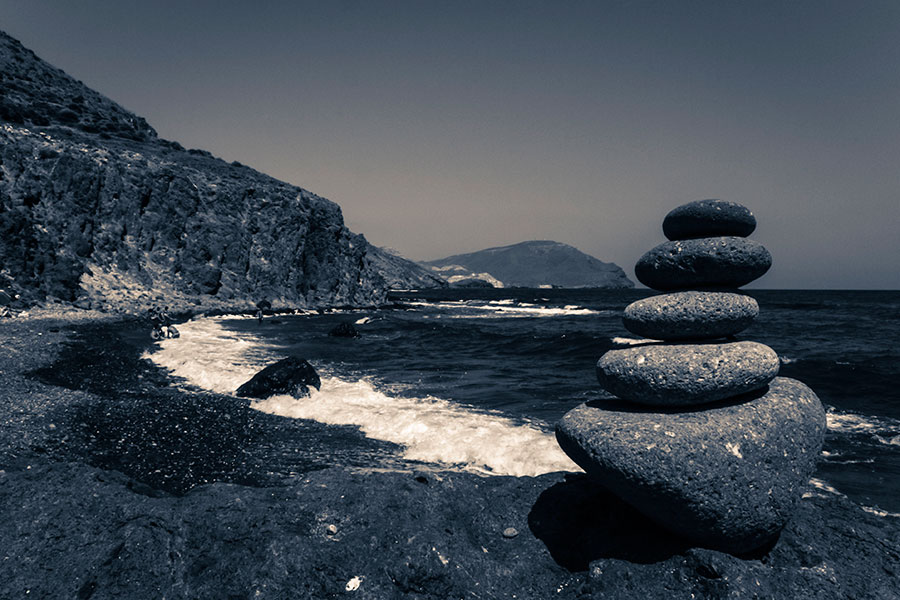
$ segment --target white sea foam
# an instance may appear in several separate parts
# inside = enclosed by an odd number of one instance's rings
[[[490,474],[528,476],[563,470],[579,470],[559,448],[552,436],[530,423],[519,423],[497,414],[475,411],[438,398],[400,398],[387,395],[377,390],[366,380],[346,381],[336,378],[324,378],[320,391],[314,391],[309,398],[298,399],[283,395],[252,403],[253,407],[262,411],[287,417],[309,419],[336,425],[356,425],[369,437],[403,445],[405,459],[443,463]]]
[[[855,434],[865,434],[880,443],[888,445],[900,445],[900,421],[887,417],[867,415],[851,412],[840,411],[831,407],[827,412],[827,420],[828,428],[832,433]]]
[[[884,510],[877,507],[861,506],[862,510],[871,514],[881,517],[887,517],[900,518],[900,513],[895,513]]]
[[[477,410],[434,397],[418,398],[396,397],[378,390],[369,380],[348,381],[328,375],[324,366],[316,365],[322,376],[321,390],[313,392],[309,398],[297,399],[287,396],[276,396],[252,403],[253,408],[269,413],[294,418],[310,419],[329,424],[357,426],[369,437],[402,445],[406,459],[438,463],[487,474],[529,476],[556,471],[576,471],[580,469],[558,448],[553,435],[536,423],[517,421],[496,413]],[[280,356],[276,347],[264,343],[251,332],[236,333],[226,330],[217,319],[198,319],[179,326],[181,338],[161,341],[159,349],[144,356],[195,386],[218,393],[230,394],[264,366]]]
[[[614,337],[610,340],[614,344],[622,346],[633,346],[651,344],[658,343],[658,340],[643,338]]]
[[[823,492],[830,494],[842,496],[844,495],[831,485],[823,480],[816,478],[812,478],[808,481],[812,487]]]
[[[405,303],[418,309],[433,310],[450,313],[449,318],[500,318],[523,317],[550,317],[611,314],[615,311],[600,311],[586,308],[576,305],[566,305],[562,307],[549,307],[537,304],[527,303],[516,303],[511,299],[484,302],[480,301],[454,301],[434,302],[416,301]]]

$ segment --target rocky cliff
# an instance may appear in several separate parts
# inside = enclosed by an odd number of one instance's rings
[[[0,33],[0,261],[0,285],[18,293],[25,304],[52,298],[105,309],[140,310],[157,301],[180,307],[241,309],[264,297],[277,306],[369,305],[384,301],[387,286],[419,287],[420,277],[430,277],[410,261],[385,255],[345,227],[338,205],[298,187],[274,179],[237,163],[227,163],[202,150],[186,150],[177,143],[161,140],[147,122],[36,57],[16,40]]]
[[[493,248],[472,253],[457,255],[423,263],[453,282],[454,278],[465,279],[481,279],[489,282],[496,287],[529,287],[552,286],[570,288],[588,287],[607,288],[629,288],[634,286],[622,269],[613,263],[606,263],[584,253],[569,245],[552,241],[528,241],[513,245]]]

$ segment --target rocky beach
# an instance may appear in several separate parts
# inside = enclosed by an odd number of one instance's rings
[[[865,512],[848,499],[806,488],[793,517],[773,545],[744,557],[700,548],[664,530],[578,473],[557,473],[534,477],[483,477],[412,462],[385,473],[314,451],[339,436],[341,445],[359,444],[375,454],[387,449],[354,431],[252,411],[243,399],[184,390],[139,355],[149,341],[144,324],[87,311],[38,312],[2,322],[0,429],[0,502],[4,516],[0,531],[0,597],[7,598],[454,598],[674,598],[894,598],[900,586],[900,525]],[[290,441],[306,450],[306,463],[289,462]]]
[[[560,242],[532,241],[434,260],[431,271],[350,231],[338,204],[305,189],[159,136],[147,121],[43,60],[12,37],[0,31],[0,522],[0,600],[207,599],[602,599],[895,599],[900,597],[900,514],[896,499],[900,421],[896,406],[896,292],[765,291],[756,295],[736,290],[766,273],[773,257],[754,239],[755,217],[740,204],[704,200],[676,208],[663,221],[664,242],[647,252],[634,269],[639,281],[663,294],[646,298],[619,268]],[[441,209],[425,211],[437,221],[483,201],[463,185],[477,178],[436,160],[454,192]],[[182,337],[153,340],[147,310],[160,327],[173,318]],[[335,165],[342,181],[367,172]],[[363,127],[350,135],[354,150],[365,148]],[[538,204],[575,195],[563,186]],[[290,119],[308,115],[298,98]],[[373,213],[386,213],[373,198],[364,196]],[[302,101],[317,86],[304,79]],[[392,194],[398,178],[378,185]],[[452,290],[440,274],[460,278]],[[312,135],[301,144],[320,151]]]

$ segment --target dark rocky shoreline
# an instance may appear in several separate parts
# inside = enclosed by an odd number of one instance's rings
[[[0,598],[326,598],[342,596],[365,598],[891,598],[900,597],[900,519],[871,515],[843,497],[809,491],[775,545],[755,555],[740,558],[715,551],[689,547],[597,488],[581,475],[557,473],[534,478],[482,477],[398,461],[396,471],[376,473],[335,454],[334,447],[354,447],[353,456],[396,454],[392,445],[366,439],[354,429],[281,418],[251,410],[246,400],[174,388],[166,375],[139,357],[146,344],[146,328],[138,322],[96,317],[88,320],[37,318],[0,322],[0,371],[4,384],[0,394],[0,547]]]

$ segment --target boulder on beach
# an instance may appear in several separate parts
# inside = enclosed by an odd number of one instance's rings
[[[360,336],[360,334],[356,327],[351,322],[342,322],[330,330],[328,335],[334,337],[355,338]]]
[[[820,401],[806,385],[789,378],[775,378],[767,389],[750,398],[681,410],[644,409],[628,403],[614,400],[585,403],[567,413],[555,428],[559,446],[599,484],[665,528],[700,545],[733,553],[750,552],[772,541],[788,521],[814,468],[824,440],[826,417]]]
[[[707,199],[688,203],[680,206],[669,212],[663,222],[663,234],[670,240],[679,240],[719,236],[734,236],[747,237],[756,229],[756,220],[749,208],[737,203],[715,199]]]
[[[607,351],[599,360],[596,366],[597,378],[602,387],[619,398],[640,404],[670,406],[680,406],[709,403],[749,392],[763,387],[777,375],[780,365],[777,353],[766,345],[755,342],[743,341],[718,344],[649,344]]]
[[[749,326],[759,314],[759,306],[755,299],[744,294],[725,292],[684,291],[653,296],[636,301],[626,307],[623,316],[623,324],[631,333],[648,338],[663,340],[680,340],[713,339],[737,334]]]
[[[703,288],[737,288],[753,281],[765,274],[771,266],[772,258],[767,249],[756,241],[734,236],[723,236],[665,242],[644,253],[635,266],[635,273],[639,281],[651,288],[662,291],[670,291]]]
[[[280,394],[287,394],[297,398],[309,396],[310,392],[309,387],[319,389],[321,384],[319,376],[308,361],[291,356],[280,360],[266,367],[237,389],[236,395],[241,397],[264,398]]]

